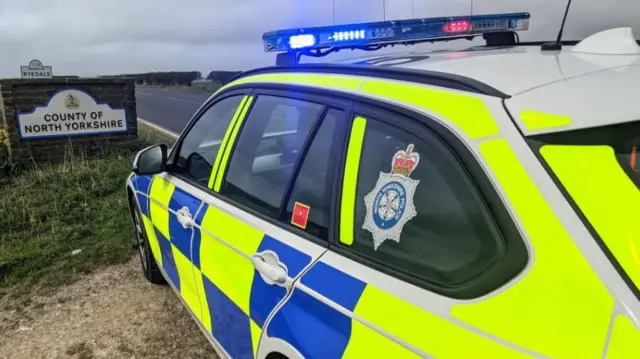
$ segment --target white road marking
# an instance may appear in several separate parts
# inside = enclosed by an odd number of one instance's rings
[[[187,100],[171,97],[164,97],[171,100],[172,100],[185,102],[190,103],[201,105],[203,103],[194,101]]]
[[[202,102],[187,100],[178,98],[167,96],[162,96],[155,94],[137,91],[136,93],[139,95],[148,96],[159,97],[171,100],[184,102],[200,105],[205,102],[203,100]]]
[[[137,120],[142,123],[157,130],[175,138],[179,138],[179,134],[178,134],[163,127],[155,124],[151,122],[138,117]]]

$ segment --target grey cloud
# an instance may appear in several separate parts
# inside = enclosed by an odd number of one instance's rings
[[[243,70],[253,67],[273,64],[276,55],[264,53],[261,38],[263,32],[284,28],[326,25],[399,18],[457,15],[499,12],[528,11],[532,13],[531,30],[521,36],[523,40],[547,40],[554,37],[564,9],[564,1],[549,0],[276,0],[7,0],[0,0],[0,77],[19,76],[19,67],[35,57],[53,67],[54,73],[87,75],[164,70],[198,70],[204,73],[213,69],[228,70]],[[608,27],[633,24],[640,35],[636,16],[640,11],[638,0],[585,0],[574,4],[565,33],[568,38],[579,38]],[[367,54],[345,51],[331,57],[336,58],[350,57]],[[441,48],[448,44],[440,44],[432,47]],[[417,48],[432,48],[427,44]],[[383,52],[404,50],[397,48]],[[594,14],[601,14],[600,20]]]

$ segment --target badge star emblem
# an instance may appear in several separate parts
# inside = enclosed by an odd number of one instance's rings
[[[380,172],[376,185],[364,198],[366,211],[365,221],[362,228],[372,233],[374,244],[374,250],[377,250],[382,243],[387,240],[392,240],[399,243],[401,234],[405,224],[417,215],[413,200],[419,180],[412,180],[409,176],[419,163],[419,154],[413,151],[413,144],[410,144],[406,151],[398,151],[393,158],[391,173]]]

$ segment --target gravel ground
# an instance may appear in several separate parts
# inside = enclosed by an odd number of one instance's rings
[[[72,285],[62,287],[50,296],[33,298],[28,306],[18,310],[0,311],[0,359],[52,359],[67,358],[90,359],[107,358],[114,359],[171,358],[182,359],[217,358],[214,351],[193,320],[169,286],[158,286],[146,282],[141,272],[138,256],[125,264],[110,267],[87,276]]]

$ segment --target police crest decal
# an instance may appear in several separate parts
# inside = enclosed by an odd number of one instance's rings
[[[399,243],[403,227],[407,222],[417,215],[413,199],[419,180],[411,179],[410,175],[417,166],[420,158],[418,153],[413,151],[414,145],[410,143],[405,151],[400,150],[393,156],[391,173],[380,172],[378,180],[373,190],[364,197],[366,212],[365,220],[362,228],[372,233],[375,251],[386,240],[392,240]]]

